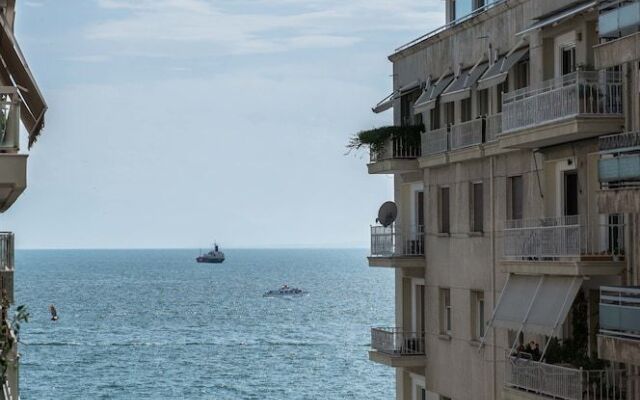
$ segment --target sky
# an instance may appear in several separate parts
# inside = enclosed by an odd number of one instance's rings
[[[387,57],[395,48],[443,24],[445,6],[438,0],[18,0],[15,34],[49,106],[43,135],[29,152],[28,187],[15,204],[0,217],[0,230],[15,231],[17,248],[204,248],[215,240],[227,248],[268,247],[368,247],[370,225],[374,223],[379,205],[393,197],[391,176],[368,176],[366,152],[345,155],[347,139],[358,131],[392,123],[391,111],[375,116],[370,108],[392,90],[392,67]]]

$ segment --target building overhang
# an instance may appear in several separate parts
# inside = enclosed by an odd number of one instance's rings
[[[640,187],[632,187],[628,188],[599,190],[597,193],[597,203],[599,212],[605,214],[628,213],[640,213]]]
[[[419,168],[417,159],[388,159],[369,163],[367,166],[369,174],[396,174],[410,172],[416,170]]]
[[[426,265],[426,260],[424,256],[397,256],[381,257],[373,256],[368,258],[368,263],[370,267],[391,268],[419,268],[424,269]]]
[[[0,154],[0,212],[6,211],[16,200],[26,188],[26,181],[27,155],[23,154]]]
[[[373,350],[369,350],[369,357],[370,361],[392,367],[397,368],[421,367],[426,366],[427,359],[425,355],[393,355]]]
[[[606,335],[598,335],[597,339],[598,357],[605,360],[621,363],[627,363],[635,365],[640,365],[640,340],[636,340]]]

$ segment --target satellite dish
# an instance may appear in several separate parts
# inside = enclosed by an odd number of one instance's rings
[[[397,207],[395,203],[391,201],[387,201],[380,208],[378,214],[377,222],[379,222],[382,226],[387,227],[393,223],[396,219],[397,215]]]

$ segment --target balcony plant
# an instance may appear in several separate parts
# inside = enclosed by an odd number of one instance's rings
[[[386,143],[392,139],[398,139],[404,142],[405,145],[419,147],[420,145],[420,133],[424,131],[424,125],[418,125],[396,126],[387,126],[361,131],[350,138],[347,145],[348,153],[354,150],[358,150],[366,146],[373,153],[378,153],[382,151]]]

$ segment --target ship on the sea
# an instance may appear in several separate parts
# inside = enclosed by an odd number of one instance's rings
[[[225,256],[223,252],[219,250],[219,246],[215,242],[213,249],[210,251],[197,257],[196,260],[199,263],[221,263],[225,261]]]

